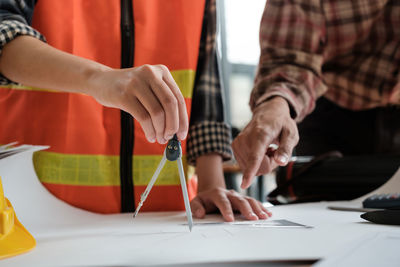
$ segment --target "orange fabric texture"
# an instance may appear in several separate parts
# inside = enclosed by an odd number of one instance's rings
[[[165,64],[170,70],[183,69],[196,69],[201,31],[201,26],[205,1],[195,1],[179,0],[171,1],[149,0],[141,0],[139,1],[133,1],[133,6],[135,21],[135,31],[136,49],[142,53],[135,53],[135,65],[152,64]]]
[[[119,142],[120,129],[119,118],[120,110],[108,108],[97,103],[92,97],[76,94],[26,90],[17,90],[4,88],[0,90],[0,121],[9,128],[14,130],[0,132],[1,142],[6,142],[12,140],[16,140],[21,143],[41,145],[50,145],[49,151],[66,153],[119,155]]]
[[[114,68],[120,68],[121,49],[120,14],[120,0],[114,0],[101,1],[95,0],[41,0],[36,3],[32,24],[34,28],[38,29],[46,38],[49,44],[59,49],[69,53],[96,61]]]
[[[96,102],[92,97],[80,94],[35,90],[13,89],[0,87],[0,120],[10,131],[0,131],[0,143],[16,142],[51,146],[49,151],[65,154],[98,155],[107,155],[120,156],[120,110],[104,107]],[[33,20],[33,27],[39,30],[46,38],[49,44],[61,50],[96,61],[114,68],[120,68],[121,48],[120,17],[120,0],[99,1],[95,0],[41,0],[36,5]],[[134,65],[153,64],[164,64],[171,70],[196,70],[205,0],[171,0],[167,1],[151,0],[133,0],[135,34],[135,46]],[[100,213],[114,213],[120,211],[120,186],[100,186],[72,185],[45,183],[46,188],[55,195],[74,206]],[[142,210],[183,210],[184,206],[180,184],[168,186],[155,185]],[[166,145],[149,144],[139,124],[135,120],[134,145],[134,155],[161,155]],[[137,203],[145,188],[141,186],[134,186],[135,199]],[[194,196],[193,182],[188,181],[190,199]],[[191,106],[191,98],[185,98],[189,113]],[[183,153],[186,154],[186,142],[182,142]]]

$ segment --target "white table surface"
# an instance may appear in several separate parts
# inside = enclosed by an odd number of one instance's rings
[[[334,251],[368,234],[385,232],[400,233],[400,227],[393,226],[377,225],[367,222],[360,218],[360,212],[345,212],[326,209],[331,203],[316,203],[280,206],[270,208],[273,214],[272,219],[284,219],[311,226],[313,228],[268,228],[222,224],[202,226],[195,225],[192,232],[187,231],[185,212],[157,213],[141,213],[135,220],[131,214],[100,215],[74,208],[57,199],[45,190],[35,176],[31,160],[32,150],[0,161],[0,172],[6,197],[10,199],[20,220],[36,239],[38,245],[30,252],[0,261],[0,266],[116,266],[179,264],[270,261],[281,260],[315,260],[328,257]],[[221,221],[220,217],[213,215],[207,217],[207,221]],[[346,205],[345,202],[332,204]],[[375,255],[364,255],[369,258]]]

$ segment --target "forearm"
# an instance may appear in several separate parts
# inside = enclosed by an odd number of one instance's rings
[[[5,45],[0,56],[0,72],[6,77],[11,80],[28,86],[53,89],[63,91],[90,94],[91,87],[89,84],[90,78],[95,72],[108,69],[108,67],[93,61],[72,55],[61,51],[35,38],[28,36],[20,36]]]
[[[200,192],[205,191],[212,188],[226,188],[223,171],[222,162],[222,157],[218,154],[209,154],[198,157],[196,161],[196,171],[198,178],[198,191]]]
[[[320,76],[316,75],[306,67],[286,65],[279,67],[275,65],[269,64],[270,60],[264,60],[268,63],[260,63],[259,69],[260,69],[256,79],[255,85],[250,97],[250,107],[253,112],[262,103],[275,97],[280,97],[286,100],[290,107],[292,118],[299,122],[314,109],[316,99],[326,92],[327,88]],[[269,73],[267,74],[260,74],[262,73]]]
[[[37,39],[26,36],[20,36],[4,45],[0,59],[0,72],[9,79],[25,85],[36,87],[76,93],[82,93],[93,97],[99,103],[105,106],[123,110],[131,114],[141,125],[149,142],[154,142],[165,143],[175,132],[181,140],[186,137],[188,126],[187,113],[184,99],[167,67],[160,65],[145,65],[133,68],[119,69],[113,69],[99,63],[63,52],[52,47]]]
[[[221,85],[216,52],[216,5],[215,0],[207,1],[203,21],[203,27],[199,50],[199,55],[191,109],[190,124],[189,133],[187,143],[187,158],[189,164],[195,165],[198,158],[204,155],[213,154],[220,154],[224,160],[230,159],[232,154],[230,146],[231,141],[230,134],[231,130],[228,124],[224,123],[224,117],[223,94]]]
[[[265,100],[274,96],[280,96],[286,99],[294,112],[293,116],[299,121],[313,109],[316,98],[323,94],[327,90],[322,78],[322,67],[326,42],[326,37],[325,20],[320,1],[313,0],[306,6],[295,2],[282,5],[281,0],[272,0],[267,2],[267,5],[263,15],[260,30],[260,42],[261,50],[260,61],[255,84],[252,94],[250,104],[253,109]],[[288,14],[289,17],[282,16],[279,14]]]

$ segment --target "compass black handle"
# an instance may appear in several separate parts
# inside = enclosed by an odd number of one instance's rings
[[[176,134],[174,134],[173,138],[169,140],[167,145],[166,152],[166,156],[167,160],[172,161],[173,161],[177,160],[180,156],[180,151],[181,151],[180,147],[181,145],[179,139],[178,139]]]

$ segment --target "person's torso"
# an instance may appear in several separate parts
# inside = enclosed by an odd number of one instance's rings
[[[35,169],[41,182],[56,196],[75,206],[96,212],[109,213],[121,211],[121,191],[124,195],[124,187],[134,185],[133,196],[126,196],[130,202],[134,197],[135,206],[161,159],[165,146],[148,143],[140,126],[135,119],[129,127],[129,120],[121,120],[121,110],[105,107],[96,102],[92,97],[80,94],[57,92],[51,90],[16,86],[0,87],[0,111],[1,121],[12,131],[4,132],[0,139],[0,143],[15,141],[32,144],[50,145],[49,150],[35,153],[34,158]],[[109,0],[105,1],[91,0],[61,1],[42,0],[36,4],[33,20],[33,27],[39,30],[46,38],[49,44],[61,50],[102,63],[113,68],[130,67],[124,66],[120,55],[132,57],[133,65],[138,66],[145,64],[162,64],[168,67],[184,96],[189,114],[195,75],[204,9],[204,0],[189,1],[181,0],[132,0],[133,10],[129,24],[121,26],[121,21],[126,22],[125,12],[121,12],[121,4],[124,0]],[[167,162],[142,210],[178,210],[184,208],[177,167],[175,162]],[[134,28],[132,55],[124,49],[121,40],[129,39],[129,26]],[[195,189],[189,180],[189,192],[193,198]],[[185,162],[186,143],[182,142],[183,162]],[[121,167],[121,161],[132,161]],[[126,181],[129,177],[129,172],[132,172],[131,181]]]
[[[358,110],[393,104],[400,106],[400,2],[396,0],[378,0],[337,1],[327,0],[322,2],[326,23],[326,48],[324,52],[325,63],[322,69],[324,81],[329,88],[325,95],[329,99],[343,107]]]

